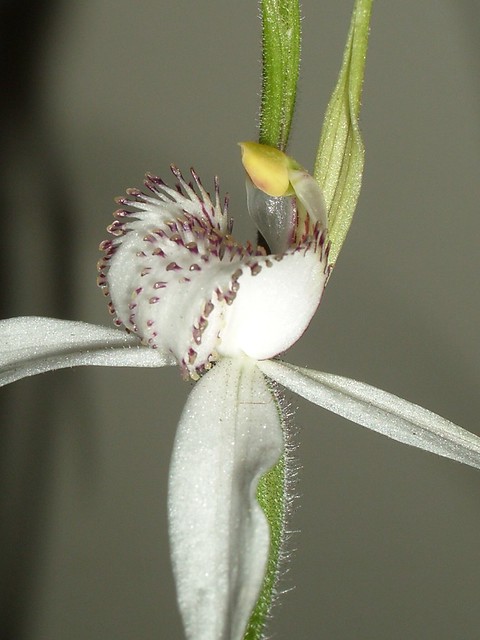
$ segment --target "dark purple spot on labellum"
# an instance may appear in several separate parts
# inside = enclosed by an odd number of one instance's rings
[[[125,227],[123,223],[119,220],[115,220],[112,224],[107,227],[107,231],[111,234],[115,236],[120,236],[124,235],[125,231]]]
[[[214,309],[214,304],[210,301],[208,301],[205,305],[204,310],[204,314],[207,318],[209,316]]]
[[[178,227],[176,221],[166,221],[165,224],[170,230],[172,232],[178,232]]]
[[[141,196],[143,195],[141,191],[137,188],[127,188],[126,191],[127,195],[135,197]]]
[[[113,244],[111,240],[105,240],[100,243],[99,248],[100,251],[105,251],[109,250],[112,246],[112,244]]]
[[[232,275],[232,281],[237,281],[240,276],[241,276],[243,272],[242,269],[238,268]]]

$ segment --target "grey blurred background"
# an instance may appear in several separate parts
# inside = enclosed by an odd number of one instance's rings
[[[2,231],[1,235],[2,315],[46,315],[110,324],[104,301],[95,284],[97,248],[111,219],[112,198],[129,186],[139,186],[146,169],[168,178],[171,161],[186,170],[193,164],[207,186],[218,172],[223,190],[230,192],[237,237],[253,237],[247,218],[237,140],[255,139],[259,89],[260,27],[256,2],[178,2],[111,0],[16,2],[3,0],[0,23],[3,73],[1,140]],[[289,361],[367,381],[425,406],[480,434],[479,363],[479,213],[480,107],[479,4],[473,0],[408,0],[375,3],[361,123],[368,152],[364,186],[356,218],[320,309],[305,337],[289,354]],[[166,481],[175,425],[189,389],[176,371],[87,369],[54,373],[17,383],[0,394],[1,629],[4,640],[181,639],[166,537]],[[286,590],[269,629],[274,639],[313,638],[334,640],[475,639],[480,637],[480,473],[392,442],[291,397],[297,412],[298,502],[290,524],[292,557],[280,588]],[[352,2],[304,0],[303,66],[291,152],[305,167],[313,164],[320,124],[340,63]]]

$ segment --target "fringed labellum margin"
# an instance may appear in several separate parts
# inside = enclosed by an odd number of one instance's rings
[[[178,182],[174,190],[158,178],[148,174],[145,185],[152,195],[146,195],[135,189],[127,191],[128,197],[118,199],[124,208],[115,212],[116,221],[108,228],[114,239],[104,241],[100,248],[106,253],[99,264],[99,283],[110,297],[109,307],[117,325],[123,325],[153,348],[167,349],[175,356],[185,376],[196,379],[221,357],[234,357],[244,354],[255,359],[266,359],[286,350],[304,333],[319,303],[326,282],[328,249],[325,229],[318,223],[305,224],[305,232],[283,252],[268,256],[262,248],[253,248],[250,242],[243,246],[233,238],[226,208],[220,205],[218,182],[215,183],[215,203],[211,200],[195,172],[191,171],[193,182],[188,185],[177,168],[171,167]]]

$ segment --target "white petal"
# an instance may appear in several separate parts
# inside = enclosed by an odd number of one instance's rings
[[[84,365],[157,367],[176,363],[171,354],[141,346],[137,338],[118,330],[81,322],[35,317],[20,317],[0,321],[0,387],[21,378],[56,369]]]
[[[254,270],[246,271],[239,279],[239,290],[233,303],[225,314],[225,326],[220,333],[221,342],[218,347],[218,352],[224,355],[233,356],[238,353],[244,353],[254,359],[266,359],[286,350],[299,339],[308,326],[320,302],[327,278],[327,258],[322,246],[318,246],[312,241],[308,247],[302,246],[291,250],[282,256],[269,257],[258,260],[259,271]]]
[[[178,427],[170,473],[169,502],[170,534],[174,572],[176,579],[179,604],[188,640],[241,640],[262,585],[269,549],[269,526],[256,500],[256,491],[259,478],[277,462],[283,450],[283,438],[278,413],[265,379],[252,360],[244,359],[223,359],[196,384],[187,402]]]
[[[480,469],[480,438],[445,419],[421,407],[372,386],[346,378],[330,374],[314,371],[277,361],[257,363],[264,373],[279,383],[314,403],[363,426],[378,432],[400,442],[420,448]]]
[[[226,212],[220,209],[217,188],[214,206],[196,175],[192,173],[199,195],[185,183],[176,169],[181,188],[188,194],[187,198],[153,177],[145,183],[157,195],[158,201],[134,189],[129,192],[135,200],[120,199],[123,204],[142,210],[142,216],[122,210],[116,213],[120,217],[110,229],[115,238],[101,243],[105,254],[99,268],[99,285],[108,289],[111,311],[117,315],[117,321],[141,337],[144,343],[173,352],[183,372],[195,379],[202,375],[219,356],[235,357],[244,354],[255,359],[269,358],[284,351],[300,337],[308,325],[319,303],[328,274],[328,247],[326,233],[318,226],[304,225],[297,242],[280,254],[269,256],[249,244],[242,246],[230,235]],[[301,183],[314,180],[307,176]]]
[[[137,190],[128,190],[134,200],[121,198],[120,203],[140,211],[131,212],[120,210],[116,212],[118,218],[109,229],[115,239],[106,241],[101,245],[106,254],[99,264],[99,285],[106,288],[111,299],[110,307],[121,323],[131,331],[138,334],[146,344],[171,351],[175,355],[182,370],[195,378],[204,372],[217,357],[216,349],[224,322],[224,313],[235,298],[239,286],[238,280],[245,269],[261,270],[258,261],[264,259],[264,252],[258,252],[249,244],[244,248],[230,236],[227,213],[220,206],[217,182],[215,186],[215,205],[204,190],[197,175],[191,170],[198,194],[183,179],[179,171],[174,169],[180,191],[168,187],[159,178],[149,177],[145,184],[157,197],[146,196]]]

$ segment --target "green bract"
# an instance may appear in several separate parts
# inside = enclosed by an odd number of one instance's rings
[[[364,148],[358,124],[367,48],[372,0],[356,0],[342,64],[337,84],[327,107],[314,169],[314,175],[323,190],[327,208],[331,248],[329,258],[330,265],[335,263],[350,226],[360,192],[364,160]]]

